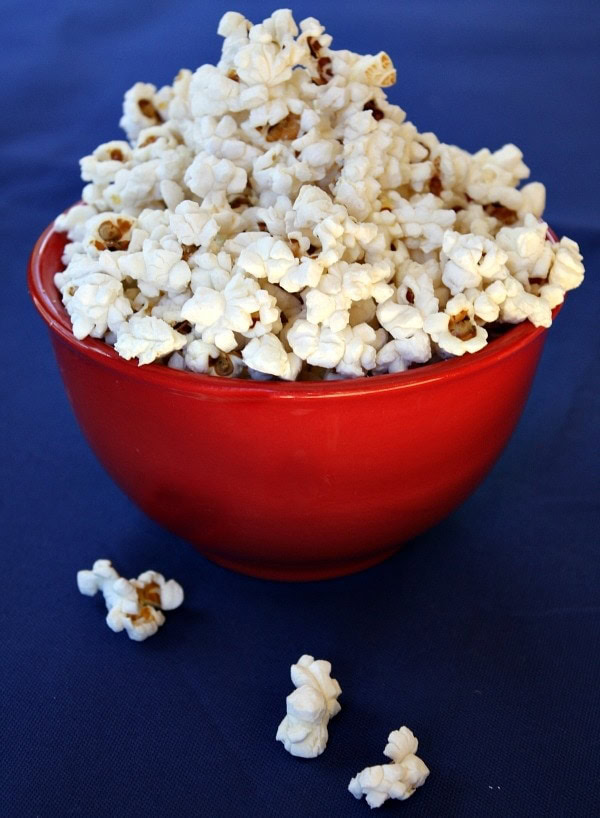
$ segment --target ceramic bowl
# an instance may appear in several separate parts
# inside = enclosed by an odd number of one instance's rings
[[[477,353],[401,373],[333,382],[260,382],[212,377],[176,371],[158,363],[138,368],[137,361],[124,361],[107,345],[95,339],[76,340],[54,282],[66,238],[49,227],[36,243],[29,265],[29,287],[34,303],[48,327],[63,381],[77,419],[96,456],[123,491],[154,520],[193,544],[206,557],[231,569],[264,578],[286,580],[324,579],[357,571],[383,560],[416,535],[434,525],[456,508],[480,483],[504,447],[523,409],[543,346],[546,331],[523,322]]]

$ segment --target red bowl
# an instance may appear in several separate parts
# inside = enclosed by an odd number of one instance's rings
[[[465,499],[482,480],[506,444],[523,409],[545,339],[545,331],[523,322],[477,353],[402,373],[334,382],[258,382],[221,378],[176,371],[157,364],[140,367],[119,357],[110,346],[93,339],[77,340],[52,278],[61,265],[65,237],[49,226],[37,241],[31,256],[28,276],[31,298],[48,326],[56,357],[76,418],[102,465],[131,499],[153,519],[194,544],[204,556],[230,569],[268,579],[305,580],[329,578],[361,570],[386,558],[407,541],[437,523]]]

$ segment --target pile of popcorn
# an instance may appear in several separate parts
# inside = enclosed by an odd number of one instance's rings
[[[509,144],[492,153],[486,148],[473,154],[440,142],[433,133],[419,133],[400,107],[388,103],[383,88],[395,83],[396,73],[388,54],[367,55],[331,50],[331,38],[315,18],[306,18],[297,26],[289,10],[281,9],[257,26],[235,11],[224,14],[217,31],[225,39],[219,64],[180,70],[171,87],[137,83],[126,93],[121,123],[128,139],[107,142],[82,159],[83,201],[56,220],[56,229],[69,235],[63,258],[66,269],[55,276],[77,338],[102,338],[124,358],[146,364],[158,360],[175,369],[222,376],[318,380],[402,371],[412,366],[480,350],[489,340],[486,325],[513,324],[529,319],[535,326],[550,326],[553,308],[584,279],[578,244],[567,238],[553,243],[541,218],[546,190],[537,182],[518,187],[530,174],[517,147]]]

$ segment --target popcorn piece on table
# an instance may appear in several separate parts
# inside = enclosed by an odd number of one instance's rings
[[[165,620],[162,610],[173,610],[183,603],[183,590],[175,580],[166,580],[162,574],[152,571],[147,571],[139,575],[137,579],[126,580],[118,574],[109,560],[102,559],[96,561],[91,570],[80,570],[77,574],[77,582],[80,593],[93,597],[99,590],[103,594],[108,611],[106,622],[114,632],[125,630],[130,638],[136,641],[141,641],[154,634]]]
[[[418,747],[418,741],[406,726],[390,733],[384,753],[394,763],[365,768],[351,780],[348,789],[359,800],[364,794],[371,809],[379,807],[389,799],[406,800],[424,783],[429,774],[429,770],[425,764],[416,754]]]
[[[303,655],[291,668],[291,677],[296,689],[286,698],[286,710],[287,714],[279,726],[275,739],[281,741],[288,752],[295,756],[305,758],[315,758],[324,751],[328,738],[327,726],[329,719],[338,713],[341,709],[337,700],[342,691],[337,680],[331,678],[331,664],[324,660],[315,660],[313,656]]]

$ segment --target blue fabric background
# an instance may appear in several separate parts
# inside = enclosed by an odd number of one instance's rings
[[[387,804],[385,813],[415,816],[597,816],[600,812],[600,584],[598,474],[600,386],[598,309],[600,249],[599,204],[600,7],[596,1],[462,0],[447,2],[295,3],[298,19],[312,13],[326,23],[338,46],[371,53],[383,48],[393,56],[400,78],[389,94],[419,127],[470,149],[513,141],[523,149],[533,177],[547,183],[550,224],[581,242],[589,277],[568,301],[551,331],[526,412],[502,458],[479,490],[451,517],[378,568],[341,580],[303,585],[269,583],[227,573],[145,518],[104,474],[75,425],[43,327],[26,295],[25,261],[38,233],[80,192],[77,159],[116,134],[122,94],[134,81],[169,82],[178,69],[218,58],[217,22],[227,2],[6,2],[0,5],[4,38],[0,54],[3,95],[0,176],[2,255],[2,418],[0,618],[2,693],[0,812],[8,816],[338,816],[366,815],[368,808],[345,792],[349,778],[365,765],[380,763],[388,731],[407,723],[415,732],[432,776],[407,804]],[[101,602],[79,596],[74,574],[100,556],[111,558],[127,577],[151,567],[182,580],[187,600],[156,637],[140,645],[107,630]],[[290,757],[273,738],[290,689],[289,666],[303,651],[330,659],[343,689],[342,712],[331,724],[329,748],[319,760],[305,762]],[[261,1],[231,4],[258,20],[272,9]]]

